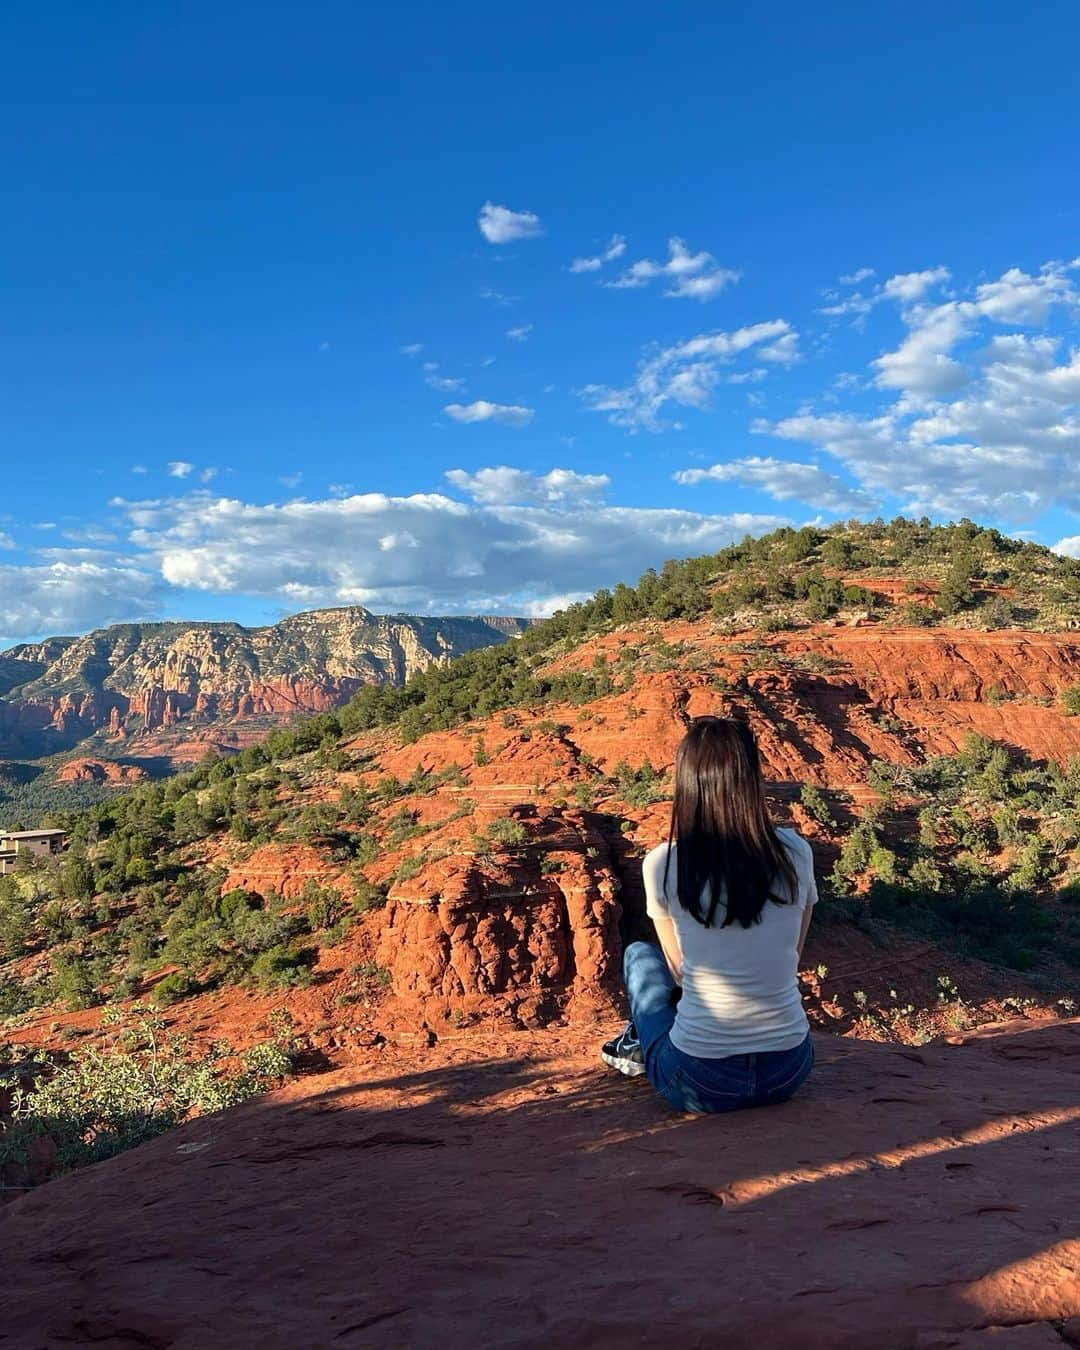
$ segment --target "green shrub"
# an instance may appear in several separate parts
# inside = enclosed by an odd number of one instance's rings
[[[515,846],[525,843],[528,838],[528,833],[524,825],[519,821],[511,817],[504,817],[490,822],[486,832],[488,839],[506,845]]]
[[[283,945],[279,945],[261,953],[251,965],[252,979],[264,990],[294,987],[306,987],[312,983],[312,969],[317,958],[317,951],[313,948],[292,949]]]
[[[107,966],[100,960],[95,960],[79,954],[61,951],[54,956],[52,975],[48,985],[48,1001],[62,1004],[72,1011],[82,1010],[100,1004],[103,1000],[99,985],[107,975]]]
[[[940,613],[933,608],[917,602],[911,601],[903,604],[900,608],[898,616],[901,625],[916,627],[927,627],[934,626],[940,618]]]
[[[305,911],[309,928],[314,932],[331,929],[341,922],[347,912],[347,907],[340,892],[332,888],[319,886],[314,880],[309,880],[305,885],[301,898],[305,905]]]
[[[172,1129],[195,1114],[206,1115],[227,1108],[273,1085],[291,1071],[291,1044],[280,1038],[253,1048],[230,1069],[224,1061],[235,1056],[231,1047],[219,1045],[196,1056],[187,1039],[165,1035],[163,1024],[143,1008],[126,1015],[106,1015],[102,1023],[113,1031],[109,1042],[76,1050],[67,1062],[48,1065],[33,1087],[13,1086],[11,1120],[0,1136],[0,1161],[25,1166],[36,1140],[48,1138],[56,1145],[55,1172],[63,1172],[113,1156]]]
[[[155,985],[151,994],[151,1001],[156,1008],[163,1008],[189,997],[198,991],[198,985],[182,972],[173,972],[159,980]]]
[[[803,785],[800,794],[800,802],[811,818],[828,827],[834,827],[836,823],[826,799],[821,791],[816,785],[808,783]]]

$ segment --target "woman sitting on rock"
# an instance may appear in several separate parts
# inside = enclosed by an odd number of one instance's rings
[[[603,1061],[630,1077],[644,1073],[670,1106],[691,1112],[719,1112],[780,1102],[790,1097],[809,1075],[814,1061],[813,1046],[798,987],[797,969],[816,897],[811,848],[795,831],[775,827],[768,815],[756,741],[747,722],[705,715],[692,721],[676,755],[674,796],[669,840],[646,854],[643,865],[647,908],[661,945],[633,942],[624,953],[624,973],[632,1020],[620,1036],[602,1047]]]

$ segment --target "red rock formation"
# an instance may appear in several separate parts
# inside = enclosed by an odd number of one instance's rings
[[[335,1345],[552,1350],[680,1345],[745,1350],[1051,1350],[1080,1343],[1080,1249],[1071,1217],[1080,1211],[1080,1025],[1002,1027],[956,1046],[905,1048],[820,1037],[818,1067],[803,1090],[785,1106],[710,1118],[672,1115],[642,1081],[628,1082],[598,1065],[595,1040],[614,1024],[577,1031],[479,1035],[414,1051],[392,1046],[360,1051],[346,1069],[309,1078],[33,1192],[7,1207],[0,1243],[5,1280],[4,1343],[13,1350],[65,1345],[286,1348]]]
[[[315,848],[302,844],[280,846],[267,844],[258,848],[246,859],[231,866],[222,890],[241,888],[265,897],[275,894],[287,899],[298,898],[310,880],[322,886],[332,886],[351,894],[352,883],[344,873]]]
[[[146,771],[138,765],[130,764],[121,764],[111,761],[86,758],[79,758],[68,761],[60,768],[56,775],[57,782],[78,783],[90,783],[113,786],[123,786],[144,780],[148,777]]]
[[[462,853],[430,864],[416,877],[393,883],[375,959],[391,973],[395,995],[418,1004],[420,1013],[438,1018],[473,1013],[509,1013],[520,1025],[540,1026],[566,1015],[578,1019],[613,1007],[619,991],[618,884],[606,839],[578,813],[536,821],[528,843],[507,856]]]

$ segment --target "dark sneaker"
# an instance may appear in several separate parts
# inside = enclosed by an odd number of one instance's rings
[[[644,1054],[632,1021],[627,1023],[620,1035],[602,1046],[601,1057],[605,1063],[626,1076],[639,1076],[645,1074]]]

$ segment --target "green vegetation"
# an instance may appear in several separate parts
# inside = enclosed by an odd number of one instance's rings
[[[105,1043],[87,1046],[62,1059],[18,1060],[0,1066],[0,1086],[11,1092],[11,1118],[0,1130],[0,1166],[11,1163],[25,1170],[36,1141],[49,1139],[56,1148],[53,1172],[60,1173],[113,1156],[165,1132],[196,1115],[205,1116],[235,1104],[276,1084],[291,1072],[294,1047],[287,1015],[275,1019],[274,1037],[241,1055],[222,1042],[197,1055],[185,1038],[167,1035],[160,1019],[144,1007],[135,1007],[123,1016],[115,1012],[104,1019],[112,1034]]]
[[[807,783],[801,788],[800,799],[802,805],[812,819],[823,825],[830,828],[835,826],[835,821],[827,801],[820,789],[813,784]]]
[[[866,890],[870,914],[940,942],[956,944],[966,953],[1019,969],[1028,969],[1051,950],[1066,961],[1080,965],[1080,922],[1064,908],[1078,882],[1070,873],[1080,841],[1080,756],[1063,772],[1054,763],[1036,764],[979,734],[969,733],[957,755],[936,757],[911,770],[876,763],[871,771],[879,793],[884,787],[894,808],[916,828],[885,833],[880,814],[864,816],[846,836],[829,882],[835,896]]]
[[[632,808],[642,809],[655,802],[666,799],[670,794],[663,781],[649,762],[645,760],[635,771],[623,760],[614,766],[610,780],[617,797]]]
[[[444,785],[464,786],[462,766],[343,787],[340,775],[370,763],[345,743],[367,731],[392,727],[405,741],[495,715],[506,735],[566,736],[556,706],[581,704],[580,719],[602,721],[605,711],[583,707],[614,692],[631,693],[639,670],[704,669],[692,645],[647,630],[610,660],[601,652],[588,670],[551,670],[552,660],[623,623],[678,619],[743,624],[780,613],[794,623],[846,610],[878,612],[888,603],[857,575],[911,577],[910,601],[939,623],[990,623],[1005,602],[1026,623],[1052,624],[1074,610],[1080,593],[1080,564],[966,522],[946,527],[904,520],[783,531],[644,574],[637,585],[601,591],[502,645],[480,649],[415,676],[403,686],[364,687],[345,707],[271,732],[263,742],[168,780],[142,783],[76,814],[56,814],[28,822],[63,825],[72,836],[69,854],[0,879],[0,1017],[52,1004],[76,1009],[144,994],[163,1007],[223,983],[243,981],[267,989],[310,983],[320,947],[338,942],[356,917],[386,899],[365,873],[383,848],[415,842],[438,824],[424,824],[413,802]],[[1058,935],[1068,951],[1075,933],[1034,899],[1064,882],[1077,837],[1073,774],[1019,762],[1000,746],[961,753],[910,772],[875,764],[869,779],[879,801],[843,840],[833,879],[838,896],[869,889],[872,910],[915,928],[950,928],[996,959],[1028,963]],[[353,881],[354,899],[314,886],[296,901],[223,888],[224,872],[198,864],[209,841],[254,847],[273,839],[311,846]],[[581,755],[587,776],[569,794],[580,809],[642,809],[666,797],[669,785],[647,764],[618,763],[608,776]],[[830,661],[753,639],[740,644],[747,663],[812,675],[832,672]],[[525,826],[506,819],[476,845],[487,854],[525,842]],[[835,829],[825,796],[808,786],[802,802],[811,817]],[[471,747],[472,765],[483,765],[501,748],[477,733]],[[414,876],[430,853],[403,858],[394,876]],[[739,675],[721,678],[745,694]]]

